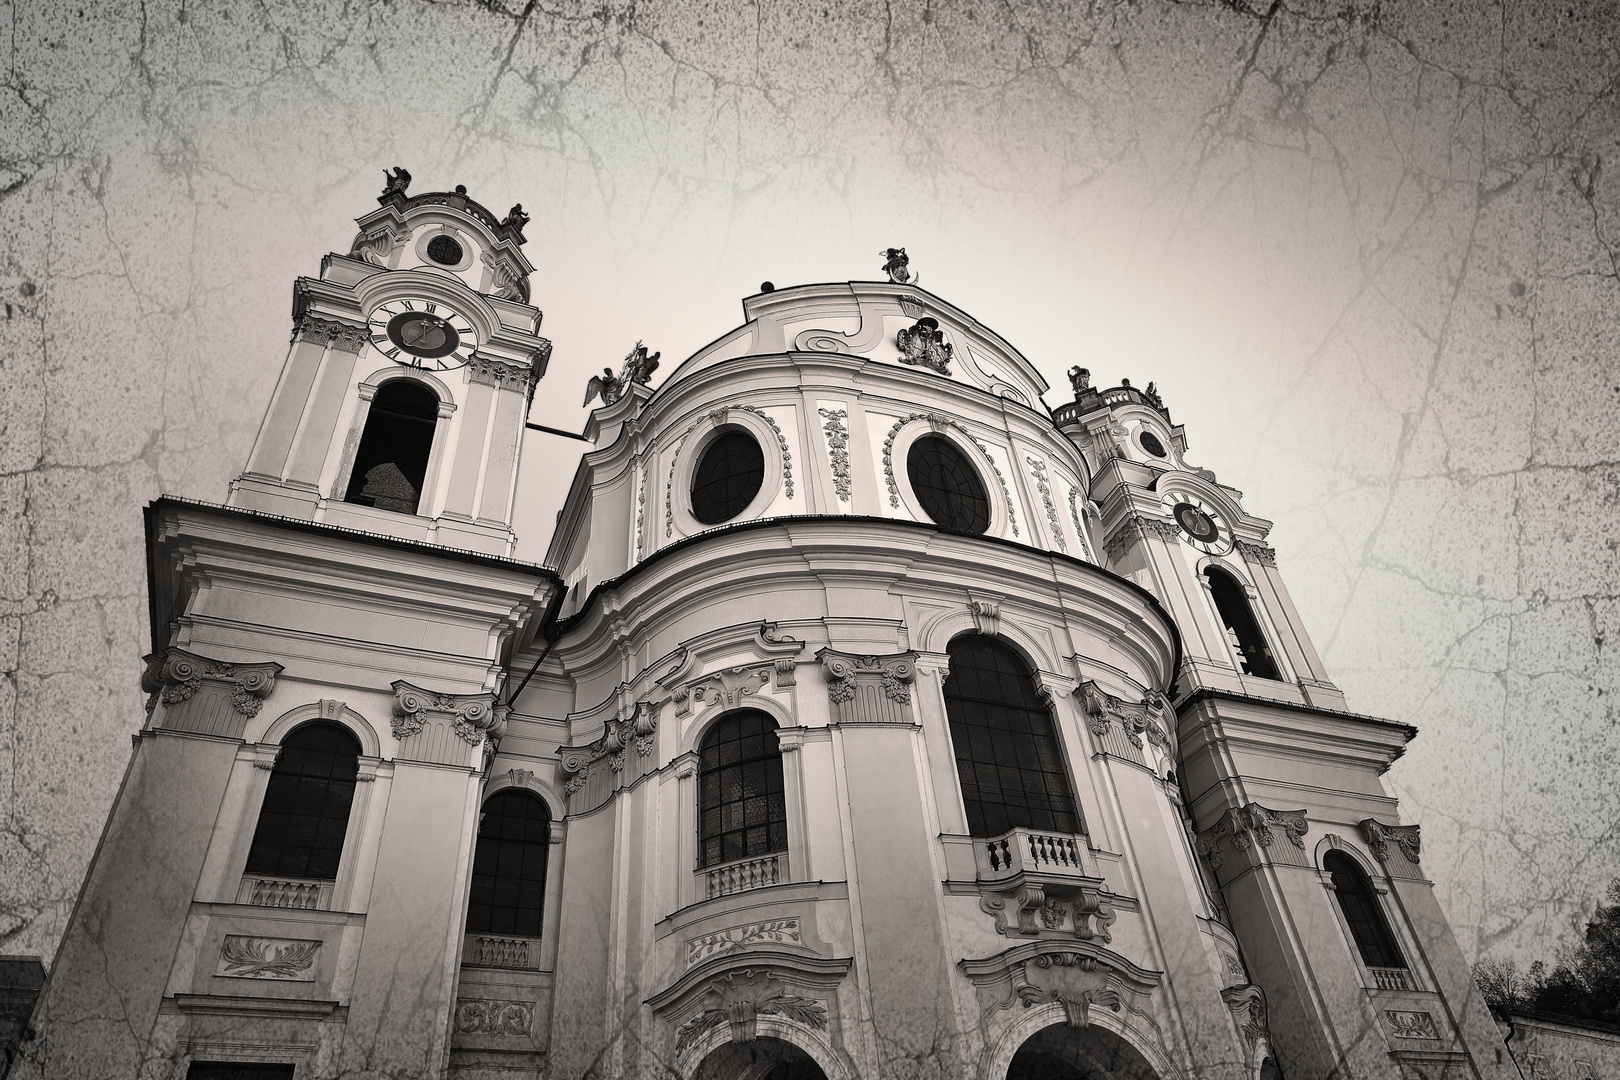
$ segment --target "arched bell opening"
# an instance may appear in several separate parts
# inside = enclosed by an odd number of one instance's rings
[[[387,381],[377,391],[371,403],[348,484],[345,501],[398,513],[417,514],[420,506],[437,423],[440,398],[428,387],[411,379],[401,378]]]
[[[1006,1080],[1159,1080],[1158,1073],[1139,1050],[1117,1034],[1095,1025],[1077,1028],[1065,1022],[1042,1029],[1020,1044],[1006,1072]]]
[[[829,1080],[816,1060],[798,1046],[784,1040],[768,1037],[758,1037],[745,1042],[729,1042],[718,1047],[706,1056],[693,1074],[692,1080]]]

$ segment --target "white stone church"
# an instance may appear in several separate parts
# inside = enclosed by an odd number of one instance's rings
[[[1415,729],[1349,711],[1301,625],[1261,519],[1209,471],[1186,462],[1186,438],[1152,387],[1098,388],[1074,368],[1071,400],[1049,409],[1046,382],[1008,339],[914,282],[903,250],[888,251],[887,279],[764,289],[743,301],[743,323],[654,379],[645,348],[593,381],[587,442],[544,566],[513,560],[520,471],[557,468],[518,453],[550,353],[529,293],[521,207],[500,219],[461,190],[411,195],[398,169],[352,245],[294,284],[291,345],[252,452],[222,505],[163,498],[147,509],[152,648],[146,723],[11,1076],[60,1080],[539,1078],[550,1080],[1519,1080],[1424,874],[1418,836],[1380,780]]]

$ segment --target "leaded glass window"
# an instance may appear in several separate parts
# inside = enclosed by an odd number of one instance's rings
[[[928,516],[944,528],[964,533],[983,534],[990,525],[990,509],[984,486],[977,472],[962,453],[948,438],[938,435],[926,435],[914,441],[907,455],[907,473],[912,489]]]
[[[543,801],[528,792],[509,789],[492,796],[484,805],[475,848],[466,931],[534,938],[540,937],[550,841],[550,818]]]
[[[1017,652],[989,635],[966,634],[948,644],[950,667],[943,694],[970,833],[980,837],[997,836],[1017,826],[1074,834],[1082,831],[1062,753],[1047,705],[1036,694],[1032,673]]]
[[[699,795],[700,868],[788,849],[782,760],[774,720],[758,710],[746,710],[721,718],[705,735],[700,746]]]
[[[756,440],[744,431],[731,430],[723,433],[704,450],[694,475],[692,490],[692,513],[699,522],[708,525],[719,524],[735,517],[747,508],[762,487],[764,472],[763,454]]]
[[[278,877],[336,880],[356,782],[360,748],[353,735],[339,724],[313,723],[298,728],[284,739],[266,789],[245,872]]]
[[[1398,949],[1367,876],[1350,857],[1339,852],[1330,852],[1323,858],[1323,867],[1330,873],[1335,895],[1362,960],[1367,967],[1406,969],[1406,964]]]

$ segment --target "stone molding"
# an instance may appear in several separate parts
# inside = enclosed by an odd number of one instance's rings
[[[511,1036],[529,1036],[536,1006],[536,1001],[475,998],[457,998],[454,1013],[454,1029],[456,1033]]]
[[[422,688],[403,680],[391,683],[394,693],[391,724],[393,737],[401,743],[398,755],[402,759],[447,764],[465,764],[465,760],[439,735],[447,730],[465,744],[475,747],[486,744],[493,750],[505,728],[506,707],[498,705],[494,693],[450,694]]]
[[[1262,1047],[1269,1048],[1268,1013],[1263,989],[1250,983],[1226,988],[1221,991],[1221,997],[1231,1012],[1244,1046],[1246,1064],[1252,1069],[1257,1066],[1263,1053]]]
[[[229,663],[202,656],[174,646],[162,652],[147,655],[140,687],[150,695],[146,707],[150,716],[160,701],[165,707],[161,726],[165,729],[240,738],[248,719],[257,716],[284,667],[276,662]]]
[[[1211,828],[1198,834],[1198,850],[1224,883],[1251,866],[1268,862],[1304,866],[1310,865],[1304,853],[1303,839],[1309,828],[1306,810],[1278,811],[1252,802],[1244,806],[1229,808]],[[1223,848],[1228,848],[1245,863],[1241,869],[1231,868]],[[1289,844],[1277,846],[1274,831],[1279,829]]]
[[[774,948],[726,951],[687,970],[672,986],[646,999],[646,1004],[675,1027],[677,1055],[699,1042],[714,1028],[729,1023],[731,1042],[748,1043],[757,1037],[757,1018],[767,1014],[815,1032],[825,1031],[838,988],[853,963],[850,957],[831,959]]]
[[[1358,823],[1363,838],[1369,850],[1381,862],[1387,863],[1389,858],[1388,843],[1393,842],[1407,861],[1418,866],[1421,846],[1420,825],[1387,825],[1368,817]]]
[[[293,342],[314,342],[352,353],[359,353],[369,339],[369,328],[364,325],[358,325],[339,320],[325,318],[310,314],[306,314],[299,317],[294,327]]]
[[[1169,739],[1161,720],[1169,707],[1162,695],[1150,689],[1141,703],[1130,703],[1121,698],[1101,690],[1094,681],[1086,680],[1080,687],[1088,729],[1099,739],[1107,738],[1115,722],[1134,748],[1141,750],[1143,733],[1156,747],[1168,751]]]
[[[964,959],[958,963],[975,987],[983,1011],[1012,1008],[1016,1004],[1025,1009],[1052,1002],[1062,1005],[1069,1026],[1079,1028],[1089,1025],[1091,1007],[1100,1006],[1117,1013],[1144,1004],[1161,979],[1160,973],[1142,969],[1124,957],[1091,943],[1032,942],[983,959]]]
[[[832,711],[831,723],[866,722],[911,723],[907,708],[911,703],[911,686],[915,678],[916,653],[854,655],[823,647],[816,655],[822,667]]]

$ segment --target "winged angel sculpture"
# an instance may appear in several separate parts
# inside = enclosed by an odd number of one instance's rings
[[[588,405],[594,398],[600,397],[603,407],[610,406],[622,398],[626,387],[635,384],[647,384],[659,365],[660,351],[649,355],[643,343],[638,341],[635,347],[626,357],[619,375],[615,376],[611,368],[604,368],[602,375],[592,377],[587,384],[587,391],[584,403]]]

